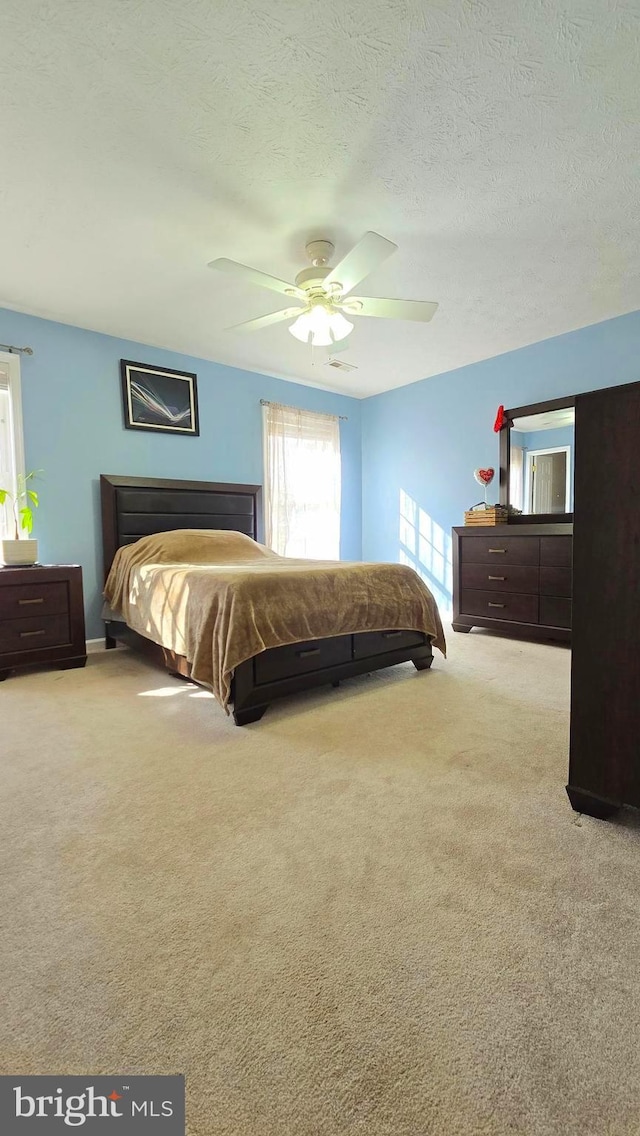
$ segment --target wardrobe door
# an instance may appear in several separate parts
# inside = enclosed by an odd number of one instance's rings
[[[574,809],[597,816],[607,816],[622,803],[640,805],[640,382],[577,396],[576,400],[574,518],[570,769],[567,790]]]

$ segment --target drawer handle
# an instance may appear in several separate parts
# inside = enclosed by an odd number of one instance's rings
[[[496,603],[488,602],[488,607],[495,608],[505,608],[506,605],[503,603]]]
[[[296,651],[296,656],[300,658],[305,658],[320,654],[320,647],[311,649]]]
[[[506,581],[506,577],[502,576],[488,575],[488,580],[499,581]]]
[[[488,551],[491,554],[495,554],[500,553],[504,554],[507,550],[504,548],[489,548]]]
[[[39,597],[37,598],[23,599],[19,599],[18,602],[19,605],[24,605],[41,604],[45,601],[43,597]]]
[[[386,639],[387,638],[398,637],[403,634],[403,630],[396,630],[394,631],[382,632],[382,637]]]
[[[39,630],[27,631],[19,633],[20,638],[26,637],[30,637],[43,635],[47,634],[45,629],[41,629]]]

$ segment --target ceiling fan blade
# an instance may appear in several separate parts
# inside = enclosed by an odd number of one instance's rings
[[[375,317],[427,322],[431,320],[438,307],[438,303],[422,301],[349,296],[344,304],[340,305],[341,309],[348,313],[368,317]]]
[[[208,267],[235,275],[243,279],[248,283],[252,283],[289,296],[306,300],[305,293],[294,285],[274,277],[261,271],[226,258],[219,258],[209,262]]]
[[[398,246],[375,232],[368,231],[363,237],[326,277],[323,282],[323,286],[327,288],[334,284],[339,284],[343,295],[347,293],[384,261],[389,256],[396,251]]]
[[[261,329],[298,316],[308,309],[303,307],[293,307],[285,309],[235,325],[226,328],[227,331],[256,331]]]

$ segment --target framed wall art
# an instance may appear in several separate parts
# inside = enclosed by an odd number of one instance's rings
[[[193,373],[153,366],[128,360],[120,360],[125,428],[130,429],[199,436],[197,393],[197,376]]]

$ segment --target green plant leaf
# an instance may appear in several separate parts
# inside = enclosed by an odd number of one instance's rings
[[[25,506],[19,510],[20,518],[20,525],[27,533],[31,533],[33,526],[33,514],[31,509]]]
[[[39,501],[38,495],[35,491],[27,490],[27,495],[30,500],[35,507],[38,507]]]
[[[4,504],[6,500],[9,495],[8,491],[3,489],[0,489],[0,505]]]

